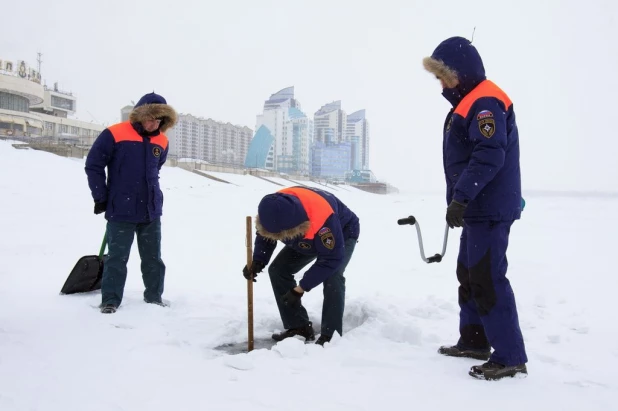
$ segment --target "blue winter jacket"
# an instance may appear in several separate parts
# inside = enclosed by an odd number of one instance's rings
[[[483,63],[475,47],[466,38],[454,37],[443,41],[424,62],[426,68],[447,84],[442,94],[453,106],[446,118],[443,131],[443,158],[447,192],[447,205],[453,200],[468,205],[464,215],[465,220],[514,220],[520,218],[522,209],[519,138],[513,104],[505,92],[492,82],[486,79]]]
[[[316,256],[316,261],[305,273],[299,284],[304,291],[309,291],[330,277],[341,266],[345,253],[345,243],[349,238],[358,239],[360,234],[359,217],[333,194],[318,189],[303,187],[292,187],[264,197],[258,206],[257,229],[253,259],[268,265],[279,240],[301,254]]]
[[[92,197],[96,203],[107,203],[105,217],[108,221],[142,223],[152,221],[162,215],[163,194],[159,186],[159,172],[166,160],[168,153],[168,141],[164,132],[176,123],[177,115],[161,96],[151,93],[142,97],[131,113],[128,121],[108,127],[98,136],[88,154],[85,165],[85,170]],[[148,133],[142,128],[141,121],[157,117],[162,120],[158,130]]]

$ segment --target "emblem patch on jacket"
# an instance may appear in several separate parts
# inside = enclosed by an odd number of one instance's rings
[[[300,248],[303,249],[311,249],[311,245],[308,243],[304,242],[300,242],[299,245]]]
[[[160,157],[161,153],[161,149],[159,147],[155,146],[153,149],[153,155],[156,157]]]
[[[481,132],[483,136],[487,138],[491,138],[494,135],[495,131],[495,122],[493,118],[486,118],[479,120],[478,124],[480,132]]]
[[[322,243],[327,249],[331,250],[334,248],[335,244],[335,240],[333,234],[328,230],[329,231],[325,233],[321,235],[320,234],[320,238]]]

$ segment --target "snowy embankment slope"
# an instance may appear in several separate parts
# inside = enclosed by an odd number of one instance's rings
[[[420,260],[414,228],[397,226],[396,220],[414,213],[422,227],[427,255],[440,252],[445,208],[443,196],[405,194],[382,196],[351,190],[334,190],[361,218],[361,238],[348,269],[344,336],[324,348],[287,341],[273,349],[231,356],[214,349],[217,345],[246,339],[246,283],[241,273],[245,260],[245,216],[255,214],[260,197],[281,187],[255,178],[235,176],[235,184],[223,184],[177,168],[164,167],[160,180],[165,194],[163,226],[163,257],[167,267],[165,298],[173,303],[169,309],[143,304],[138,251],[134,243],[123,305],[115,315],[99,314],[100,294],[59,296],[59,290],[79,256],[97,253],[104,231],[104,218],[94,215],[81,160],[67,159],[43,152],[13,149],[9,142],[0,142],[0,262],[0,411],[221,410],[343,410],[476,409],[484,404],[497,409],[609,410],[615,408],[618,397],[618,335],[613,296],[618,288],[617,271],[612,256],[616,247],[616,221],[608,218],[618,205],[617,198],[528,197],[523,219],[513,226],[509,255],[510,272],[530,361],[528,378],[492,382],[476,381],[467,375],[468,368],[479,361],[441,357],[435,353],[439,345],[456,342],[458,334],[457,282],[454,270],[460,230],[450,232],[448,251],[442,263],[427,265]],[[267,275],[263,272],[255,285],[255,337],[267,337],[281,325]],[[322,300],[320,287],[303,298],[318,331]]]

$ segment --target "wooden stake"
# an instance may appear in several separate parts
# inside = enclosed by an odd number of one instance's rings
[[[248,314],[248,351],[250,352],[254,349],[253,316],[253,276],[251,276],[247,281]],[[252,220],[251,216],[246,216],[246,249],[247,267],[251,270],[252,260],[252,242],[253,238],[252,233]]]

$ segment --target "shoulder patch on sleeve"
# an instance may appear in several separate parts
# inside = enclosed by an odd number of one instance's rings
[[[483,136],[487,138],[491,138],[494,135],[496,127],[495,126],[495,122],[493,118],[486,118],[479,121],[478,122],[478,126],[480,131]]]
[[[330,229],[326,229],[329,230],[324,232],[325,233],[320,234],[320,239],[325,248],[329,249],[330,250],[334,249],[335,245],[335,239]],[[319,231],[322,232],[323,229]]]

